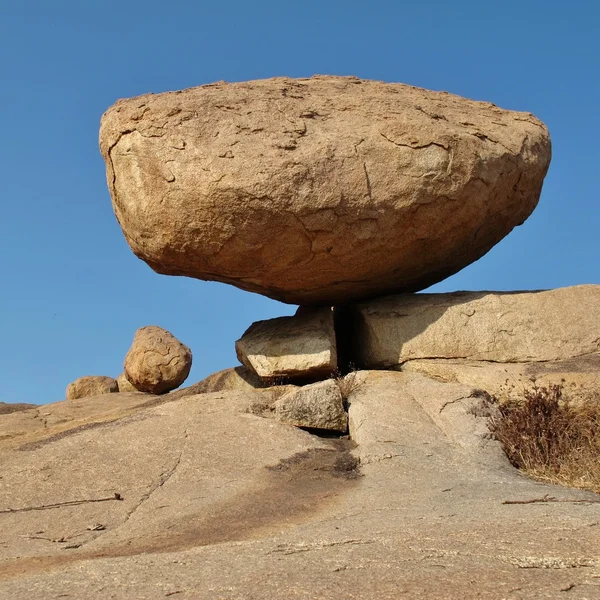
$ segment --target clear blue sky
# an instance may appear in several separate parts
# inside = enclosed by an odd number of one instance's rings
[[[218,80],[237,81],[274,76],[347,75],[405,83],[493,102],[505,108],[530,111],[547,123],[553,139],[553,159],[539,206],[530,219],[481,260],[437,286],[433,290],[550,288],[585,283],[600,283],[600,151],[600,4],[591,1],[537,0],[474,1],[329,0],[230,0],[226,2],[133,0],[0,0],[0,183],[1,221],[0,368],[2,401],[44,403],[63,399],[66,384],[84,374],[118,375],[135,329],[150,323],[167,328],[192,348],[195,363],[188,384],[236,363],[234,342],[253,321],[291,313],[295,308],[220,284],[157,275],[131,253],[114,218],[97,141],[100,116],[119,97],[186,88]]]

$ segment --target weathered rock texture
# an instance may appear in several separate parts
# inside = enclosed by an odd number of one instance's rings
[[[37,408],[37,405],[26,403],[8,403],[0,402],[0,415],[5,414],[9,414],[22,411],[28,410],[33,408]]]
[[[250,392],[266,388],[261,378],[248,368],[241,366],[240,367],[230,368],[214,373],[202,380],[185,388],[180,389],[171,393],[171,397],[183,397],[187,395],[225,391],[241,391]]]
[[[236,343],[236,353],[240,362],[267,381],[280,377],[294,379],[327,378],[337,367],[336,340],[333,317],[333,312],[329,307],[311,309],[303,308],[296,315],[255,322]]]
[[[530,215],[537,202],[551,155],[548,129],[529,113],[507,111],[490,104],[403,85],[336,77],[319,76],[308,79],[281,78],[230,84],[222,82],[178,92],[142,96],[118,102],[103,115],[100,138],[114,210],[132,250],[159,273],[222,281],[290,303],[331,305],[388,293],[423,289],[475,261]]]
[[[583,285],[546,291],[530,292],[462,292],[447,294],[425,294],[392,296],[360,304],[351,309],[348,318],[352,324],[355,347],[361,365],[371,368],[385,368],[425,359],[463,359],[471,361],[491,361],[497,363],[521,363],[564,360],[600,352],[600,285]]]
[[[301,387],[297,390],[289,392],[275,402],[275,416],[281,422],[301,427],[338,431],[342,432],[346,431],[348,422],[347,414],[344,409],[342,395],[339,387],[333,379]]]
[[[167,401],[177,400],[191,395],[206,394],[217,392],[244,392],[249,396],[254,395],[254,400],[249,406],[250,413],[272,418],[274,409],[273,405],[276,400],[290,391],[298,389],[298,385],[288,384],[278,384],[269,386],[254,372],[243,366],[233,368],[229,368],[210,375],[201,381],[186,387],[175,390],[162,397]]]
[[[454,359],[432,359],[412,360],[402,364],[401,370],[405,372],[417,372],[441,382],[466,384],[484,390],[501,401],[522,399],[524,390],[531,389],[533,382],[538,386],[562,385],[562,396],[576,402],[591,403],[600,403],[600,352],[567,360],[518,363],[500,363]]]
[[[360,373],[362,384],[350,397],[350,431],[356,447],[350,452],[361,461],[358,474],[348,450],[352,442],[327,440],[245,412],[255,395],[244,392],[220,392],[168,402],[170,396],[152,397],[131,393],[58,403],[0,418],[0,524],[0,598],[9,600],[106,599],[246,600],[255,599],[326,600],[469,599],[597,599],[600,568],[597,495],[531,481],[512,470],[490,437],[481,434],[486,420],[475,416],[478,401],[469,386],[436,383],[416,374],[385,372]],[[558,499],[555,503],[511,504],[547,497]]]
[[[184,382],[190,371],[192,363],[192,354],[189,348],[179,341],[169,332],[157,326],[147,326],[139,329],[135,334],[133,343],[125,359],[124,366],[126,377],[138,390],[155,394],[161,394],[176,388]]]
[[[127,378],[126,373],[121,373],[117,378],[118,390],[120,393],[133,392],[140,392]]]
[[[100,395],[118,392],[119,390],[117,381],[111,377],[103,376],[84,376],[72,382],[67,386],[66,393],[66,400],[72,400],[87,397]]]

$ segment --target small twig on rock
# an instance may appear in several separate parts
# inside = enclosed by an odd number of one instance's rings
[[[34,540],[42,540],[57,543],[65,543],[67,542],[67,538],[63,537],[57,538],[52,538],[36,535],[22,535],[18,536],[21,537]]]
[[[82,546],[82,544],[80,543],[75,543],[63,547],[63,549],[76,549]]]
[[[88,503],[96,503],[110,501],[122,501],[123,497],[119,493],[115,493],[113,496],[104,498],[76,500],[44,505],[19,508],[15,509],[11,508],[4,509],[0,509],[0,514],[35,511],[36,510],[42,510],[58,508],[69,506],[75,506]]]
[[[35,540],[43,540],[55,543],[66,543],[73,538],[78,537],[84,535],[84,533],[77,533],[70,536],[64,536],[57,538],[51,538],[39,535],[38,534],[34,535],[20,535],[19,537]]]
[[[507,500],[501,501],[503,505],[523,504],[546,503],[557,503],[561,502],[566,503],[577,503],[581,504],[590,503],[600,503],[600,499],[588,499],[566,498],[557,498],[549,495],[545,495],[544,497],[525,500]]]

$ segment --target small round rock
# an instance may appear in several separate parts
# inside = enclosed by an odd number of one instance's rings
[[[145,326],[136,331],[132,345],[124,360],[124,370],[127,378],[137,390],[155,394],[162,394],[170,391],[180,386],[188,376],[192,365],[192,354],[189,348],[182,343],[169,332],[157,326]]]

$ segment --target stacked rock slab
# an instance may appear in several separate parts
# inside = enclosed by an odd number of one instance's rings
[[[600,380],[600,285],[583,285],[537,292],[460,292],[448,294],[410,294],[391,296],[359,304],[346,309],[343,321],[351,333],[352,344],[358,364],[366,368],[413,370],[444,381],[455,381],[480,387],[500,396],[516,384],[521,386],[537,378],[543,383],[560,383],[563,379],[570,386],[592,392]]]
[[[329,308],[304,308],[298,311],[296,315],[255,322],[236,343],[236,352],[240,362],[267,382],[272,382],[278,378],[286,379],[322,379],[330,376],[337,367],[336,337],[334,328],[333,311]]]
[[[221,281],[289,303],[330,306],[398,292],[420,290],[453,274],[480,257],[529,216],[537,203],[551,153],[547,128],[531,114],[504,110],[493,105],[403,85],[349,78],[320,76],[307,79],[280,78],[231,84],[217,83],[178,92],[142,96],[117,102],[101,119],[100,146],[107,168],[107,179],[116,215],[133,252],[159,273]]]
[[[361,365],[370,368],[388,368],[414,360],[431,359],[461,359],[504,363],[554,361],[600,352],[600,285],[583,285],[546,291],[528,292],[461,292],[445,294],[421,294],[392,296],[360,304],[352,309]]]

